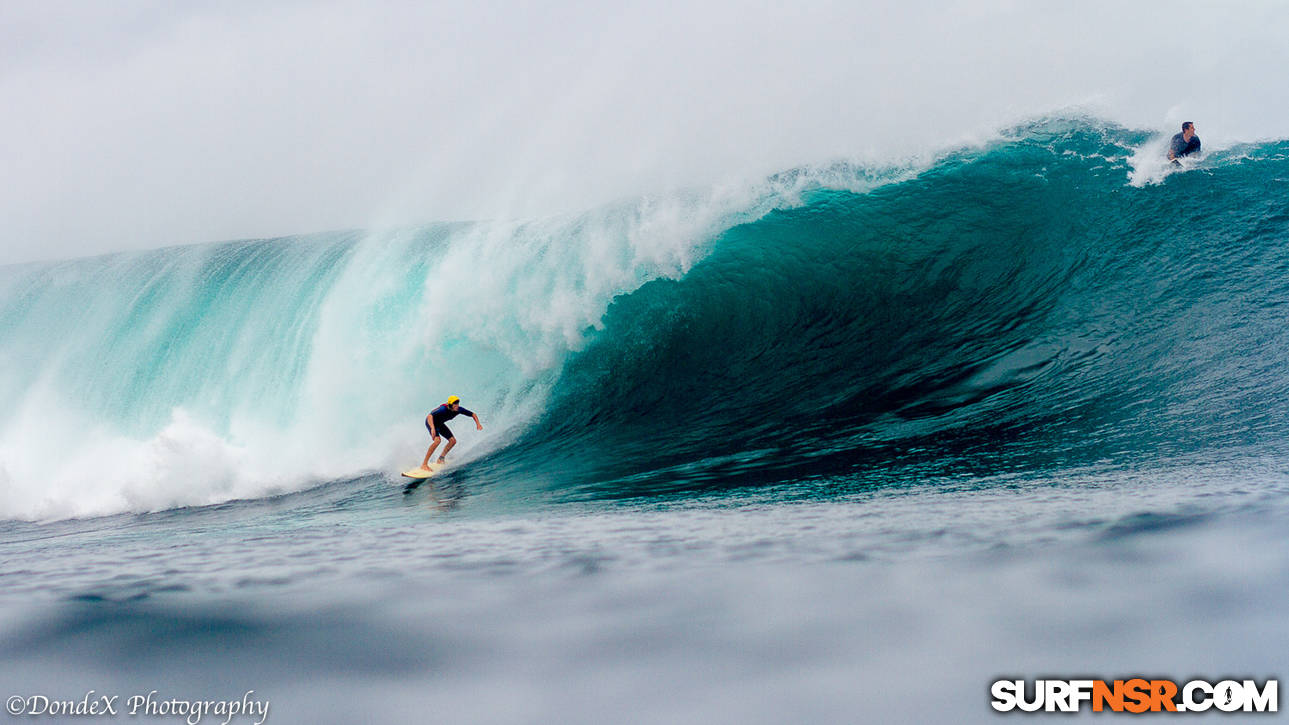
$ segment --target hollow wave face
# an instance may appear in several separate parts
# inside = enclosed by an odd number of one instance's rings
[[[797,205],[723,232],[708,255],[680,280],[657,280],[615,300],[593,345],[571,361],[551,414],[516,457],[533,457],[537,448],[564,452],[554,484],[581,496],[622,496],[792,480],[869,481],[910,465],[946,473],[1137,463],[1179,457],[1280,451],[1285,437],[1286,385],[1283,324],[1289,220],[1285,189],[1289,144],[1275,143],[1225,150],[1159,184],[1132,184],[1133,161],[1152,138],[1122,129],[1049,121],[1017,130],[1012,138],[982,150],[952,155],[911,179],[862,193],[820,187]]]
[[[1106,124],[1056,120],[1029,125],[984,148],[952,153],[920,168],[866,169],[844,165],[794,170],[754,183],[622,202],[576,216],[220,244],[0,269],[0,468],[0,516],[38,519],[157,509],[268,495],[377,470],[396,471],[419,459],[427,440],[420,422],[429,408],[455,393],[485,421],[485,433],[462,435],[461,457],[501,489],[536,487],[574,497],[643,496],[789,480],[849,481],[914,464],[942,471],[1073,466],[1282,448],[1286,398],[1282,325],[1287,269],[1289,145],[1278,141],[1212,152],[1198,167],[1139,184],[1140,150],[1157,139]]]

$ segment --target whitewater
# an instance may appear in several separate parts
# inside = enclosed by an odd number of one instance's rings
[[[987,685],[1001,676],[1278,676],[1288,663],[1282,597],[1289,561],[1289,373],[1284,322],[1289,288],[1289,141],[1210,144],[1198,165],[1176,170],[1159,157],[1168,134],[1079,115],[1010,126],[987,140],[897,164],[811,163],[747,180],[630,197],[577,212],[223,242],[0,267],[0,609],[8,630],[0,673],[15,692],[148,687],[191,698],[234,698],[250,688],[274,699],[274,721],[660,722],[988,720]],[[421,486],[398,477],[427,447],[423,416],[452,394],[482,418],[483,433],[459,425],[454,467]]]

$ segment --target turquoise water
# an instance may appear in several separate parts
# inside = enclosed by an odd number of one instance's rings
[[[420,721],[431,715],[452,722],[987,720],[989,683],[1000,676],[1276,676],[1285,669],[1287,421],[1284,314],[1289,294],[1289,142],[1268,142],[1212,151],[1196,168],[1175,171],[1151,160],[1155,135],[1096,123],[1054,120],[1015,129],[991,144],[904,168],[803,167],[749,185],[622,201],[581,215],[238,242],[3,268],[0,282],[0,560],[3,678],[15,692],[79,698],[88,689],[236,699],[251,688],[273,702],[272,722]],[[396,476],[425,453],[424,414],[451,393],[482,417],[483,433],[459,420],[455,467],[421,486]]]

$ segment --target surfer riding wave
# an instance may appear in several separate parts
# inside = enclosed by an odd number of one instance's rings
[[[426,417],[425,424],[432,438],[432,442],[424,458],[421,468],[429,471],[429,461],[444,436],[447,438],[447,444],[436,462],[443,465],[448,452],[456,445],[456,439],[446,423],[460,415],[469,415],[475,422],[478,430],[482,431],[482,426],[476,414],[460,406],[460,398],[454,395],[449,397],[445,403],[436,408]]]

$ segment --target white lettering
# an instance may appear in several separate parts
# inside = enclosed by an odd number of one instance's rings
[[[1068,682],[1059,680],[1047,680],[1045,684],[1046,711],[1051,712],[1059,711],[1066,712],[1074,711],[1072,700],[1072,689]]]
[[[1278,712],[1278,680],[1267,680],[1260,693],[1255,682],[1251,680],[1244,680],[1244,686],[1247,699],[1244,711],[1269,712]]]
[[[1034,682],[1034,698],[1033,702],[1027,702],[1025,698],[1025,688],[1023,682],[1020,689],[1017,694],[1017,702],[1020,709],[1025,712],[1035,712],[1043,707],[1045,681],[1040,680]]]
[[[1185,706],[1186,711],[1202,712],[1211,708],[1213,704],[1213,687],[1208,683],[1201,680],[1194,680],[1186,684],[1182,692],[1182,701]],[[1197,690],[1203,694],[1200,699],[1196,699],[1192,696]]]
[[[1241,709],[1244,703],[1243,692],[1240,683],[1230,680],[1224,680],[1216,685],[1214,689],[1214,696],[1216,707],[1223,712],[1233,712]]]
[[[1093,684],[1093,680],[1074,680],[1070,683],[1073,689],[1072,697],[1074,702],[1073,709],[1079,711],[1083,702],[1090,702],[1092,696]]]
[[[992,707],[998,712],[1009,712],[1016,707],[1016,691],[1022,689],[1023,685],[1021,681],[998,680],[993,683],[991,690],[993,697]],[[227,721],[222,725],[228,725]]]

